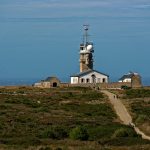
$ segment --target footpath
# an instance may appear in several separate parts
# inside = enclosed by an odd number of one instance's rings
[[[117,115],[118,115],[120,119],[123,123],[123,124],[127,125],[131,125],[133,127],[137,134],[140,134],[144,140],[145,139],[150,140],[150,136],[145,135],[145,133],[144,133],[137,127],[135,125],[132,121],[132,117],[131,116],[128,112],[126,108],[123,103],[122,103],[120,99],[118,99],[116,95],[106,90],[102,90],[102,92],[108,96],[110,101],[113,106],[115,110]]]

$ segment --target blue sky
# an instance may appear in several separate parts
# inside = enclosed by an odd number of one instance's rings
[[[60,77],[69,77],[71,74],[79,72],[79,52],[78,54],[79,45],[82,40],[82,24],[90,24],[90,38],[94,43],[95,50],[94,57],[95,60],[94,64],[94,68],[100,71],[108,74],[112,77],[119,77],[129,71],[139,72],[144,77],[150,77],[149,61],[150,51],[150,0],[75,0],[77,1],[64,0],[0,0],[0,78],[27,78],[29,77],[44,78],[51,75],[56,75]]]

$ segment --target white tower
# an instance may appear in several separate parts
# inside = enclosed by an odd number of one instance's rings
[[[93,54],[91,53],[94,53],[93,44],[92,42],[89,42],[88,36],[89,25],[84,25],[84,30],[83,41],[80,45],[80,72],[83,72],[88,70],[92,70],[93,68]]]

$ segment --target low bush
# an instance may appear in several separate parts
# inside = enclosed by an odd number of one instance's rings
[[[145,122],[147,119],[148,121],[148,117],[145,115],[139,115],[136,119],[135,121],[137,124],[141,124]]]
[[[115,131],[116,130],[119,128],[120,128],[124,125],[122,125],[116,123],[109,125],[110,124],[101,125],[97,126],[99,125],[95,126],[92,126],[88,128],[89,140],[95,141],[96,140],[103,139],[104,137],[107,138],[111,138],[111,137]]]
[[[82,126],[78,126],[74,128],[70,131],[69,137],[74,140],[88,140],[89,137],[86,127]]]
[[[48,138],[60,140],[61,139],[68,137],[68,133],[66,128],[62,126],[52,126],[47,128],[38,136],[41,138]]]
[[[127,137],[136,137],[137,135],[133,129],[131,128],[121,128],[117,129],[114,133],[112,137],[114,138]]]
[[[122,84],[121,89],[128,90],[132,88],[125,85],[123,85]]]

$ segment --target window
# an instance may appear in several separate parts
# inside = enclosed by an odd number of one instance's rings
[[[81,78],[81,83],[84,83],[84,78]]]
[[[86,83],[89,83],[90,81],[90,79],[88,77],[86,80]]]
[[[103,83],[107,82],[106,81],[105,77],[104,79],[103,77]]]

